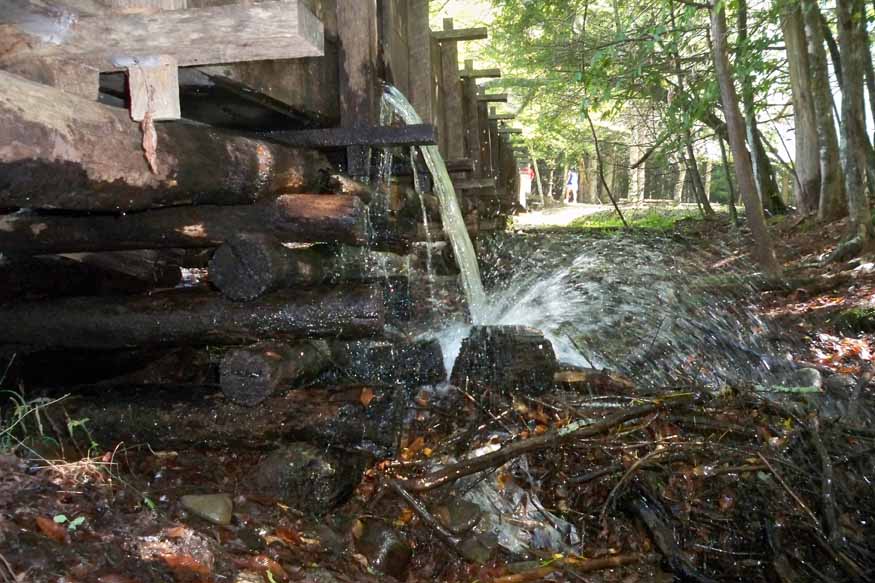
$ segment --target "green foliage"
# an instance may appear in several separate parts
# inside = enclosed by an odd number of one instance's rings
[[[680,221],[700,220],[701,216],[696,210],[665,208],[624,209],[624,217],[631,228],[658,231],[673,231]],[[577,219],[570,224],[571,229],[622,229],[623,225],[615,211],[603,211]]]
[[[76,531],[85,521],[85,517],[80,516],[70,521],[67,516],[63,514],[60,514],[53,517],[54,522],[58,524],[67,524],[67,527],[70,532]]]
[[[834,323],[838,328],[856,332],[870,333],[875,332],[875,308],[858,306],[841,312],[834,318]]]

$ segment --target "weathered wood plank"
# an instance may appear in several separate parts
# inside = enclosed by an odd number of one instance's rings
[[[35,82],[54,87],[62,91],[85,98],[91,101],[97,101],[100,87],[100,73],[98,69],[79,63],[56,59],[29,59],[4,66],[5,70]]]
[[[371,146],[380,147],[399,146],[432,145],[437,144],[437,134],[434,127],[428,123],[398,127],[370,127],[271,132],[263,136],[268,139],[297,147],[318,148],[334,148],[350,146]]]
[[[492,164],[491,149],[492,147],[489,128],[489,109],[487,103],[479,102],[478,107],[480,142],[480,164],[483,176],[491,177],[495,176]]]
[[[462,86],[459,75],[458,52],[456,42],[440,42],[440,47],[442,66],[441,91],[443,96],[443,103],[445,118],[445,128],[447,139],[447,147],[446,158],[465,158],[464,117]],[[444,31],[453,31],[453,19],[444,19]]]
[[[136,14],[82,15],[68,8],[55,7],[51,10],[17,0],[0,0],[0,12],[6,16],[0,26],[0,64],[35,58],[65,58],[93,66],[102,71],[116,71],[157,55],[168,55],[176,58],[180,66],[274,59],[286,59],[324,55],[324,26],[300,0],[267,1],[244,5],[236,4],[192,9]]]
[[[448,28],[445,26],[443,31],[436,31],[432,33],[433,37],[438,41],[444,43],[479,40],[488,39],[488,29],[484,27],[480,27],[463,29],[458,29]]]
[[[429,25],[429,0],[408,0],[408,29],[407,34],[409,54],[409,76],[408,97],[412,105],[424,122],[437,125],[433,108],[433,92],[431,36]]]
[[[153,121],[180,120],[181,114],[178,69],[178,64],[175,58],[171,56],[163,55],[149,59],[144,59],[139,62],[128,67],[128,83],[130,91],[130,110],[131,118],[135,121],[143,121],[148,113]]]
[[[126,111],[109,107],[0,71],[0,207],[52,208],[82,210],[125,211],[191,203],[244,204],[275,194],[319,189],[329,165],[324,157],[314,152],[295,149],[187,123],[157,123],[157,172],[153,172],[144,156],[142,132],[138,124],[131,121]]]
[[[467,78],[462,81],[463,88],[464,108],[464,120],[465,142],[467,157],[475,162],[475,169],[472,173],[476,176],[481,176],[480,161],[480,130],[479,107],[480,103],[477,99],[477,86],[476,81],[472,78]],[[465,65],[470,64],[468,60]]]
[[[497,130],[499,134],[503,134],[507,135],[514,134],[522,134],[523,130],[519,128],[502,127]]]
[[[470,69],[466,68],[461,71],[461,78],[471,78],[475,79],[482,78],[502,78],[501,69],[496,68],[484,69]]]

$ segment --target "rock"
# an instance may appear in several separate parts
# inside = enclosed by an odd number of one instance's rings
[[[181,503],[183,507],[197,516],[214,524],[221,525],[228,525],[231,521],[233,509],[233,502],[231,497],[226,494],[216,494],[212,495],[186,495],[181,498]]]
[[[459,546],[459,549],[465,559],[476,564],[484,564],[489,561],[498,544],[497,536],[489,533],[484,534],[474,534],[465,538]]]
[[[464,388],[494,389],[535,395],[544,393],[552,387],[554,375],[558,366],[552,344],[536,329],[519,326],[475,326],[470,335],[463,342],[451,376],[452,384]]]
[[[825,391],[830,392],[835,391],[839,392],[843,391],[848,392],[853,390],[857,386],[857,381],[853,376],[842,374],[835,374],[825,378],[823,382],[823,387]]]
[[[311,514],[323,515],[348,499],[361,479],[364,465],[362,457],[347,453],[340,456],[306,443],[292,443],[268,455],[259,465],[249,485],[255,494],[277,498],[290,506]]]
[[[471,530],[480,522],[483,513],[477,504],[461,498],[455,498],[446,504],[441,505],[437,507],[434,513],[447,529],[456,534],[462,534]]]
[[[811,368],[800,368],[783,374],[779,384],[786,387],[802,387],[821,388],[823,383],[822,375],[817,369]]]
[[[412,556],[411,548],[398,532],[379,519],[367,519],[358,521],[353,531],[355,539],[356,549],[367,558],[370,566],[375,570],[398,579],[404,579]]]
[[[332,573],[326,569],[318,567],[316,568],[307,570],[302,572],[303,578],[300,583],[340,583],[341,580],[339,579]]]

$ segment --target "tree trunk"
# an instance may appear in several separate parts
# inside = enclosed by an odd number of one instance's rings
[[[532,161],[536,184],[538,194],[540,198],[542,206],[546,206],[546,201],[540,174],[539,164],[537,159],[533,157]]]
[[[837,0],[836,9],[838,24],[838,36],[843,70],[842,101],[842,133],[846,145],[842,160],[850,220],[848,241],[837,249],[832,258],[838,260],[859,253],[871,239],[873,234],[868,198],[864,184],[864,174],[867,162],[866,158],[867,138],[865,134],[865,111],[863,86],[866,25],[865,6],[862,0]]]
[[[713,46],[713,56],[730,143],[733,153],[736,177],[745,205],[747,220],[754,239],[753,255],[762,268],[772,277],[780,277],[781,268],[774,253],[762,210],[762,204],[757,192],[750,156],[745,146],[746,127],[740,109],[733,81],[733,76],[726,45],[727,28],[725,17],[725,7],[719,3],[711,12],[711,31]]]
[[[214,247],[240,232],[268,232],[285,242],[337,241],[354,245],[368,244],[366,224],[366,208],[358,198],[344,195],[286,195],[257,205],[186,207],[154,210],[118,216],[73,217],[29,215],[0,215],[0,247],[6,251],[34,254],[141,249]]]
[[[185,122],[160,123],[155,126],[157,136],[156,169],[152,170],[144,154],[144,136],[138,124],[131,121],[126,110],[109,107],[0,71],[0,178],[0,208],[20,207],[103,211],[126,211],[185,204],[246,204],[276,193],[321,192],[330,166],[322,155],[245,137]]]
[[[815,88],[813,84],[801,9],[799,4],[791,3],[785,8],[782,25],[789,67],[795,122],[795,135],[796,198],[799,210],[804,216],[818,213],[821,180],[818,146],[817,118],[814,100]]]
[[[687,180],[687,166],[686,161],[682,155],[676,166],[677,168],[677,179],[674,186],[672,199],[678,204],[683,203],[683,197]]]
[[[738,223],[738,219],[736,207],[736,191],[731,177],[732,173],[726,151],[725,143],[722,137],[718,136],[718,140],[720,148],[724,175],[726,179],[729,197],[728,199],[728,203],[730,218],[733,226],[737,226]]]
[[[287,291],[271,295],[256,303],[241,304],[229,301],[218,295],[195,290],[178,290],[146,296],[103,298],[76,298],[46,302],[15,303],[0,308],[0,329],[5,330],[4,343],[49,348],[53,347],[98,349],[153,345],[188,345],[245,344],[267,339],[283,340],[325,336],[366,337],[382,332],[385,319],[382,290],[375,286],[352,286],[328,289]]]
[[[804,18],[811,79],[810,85],[812,90],[816,124],[820,181],[818,195],[818,219],[828,221],[838,218],[846,212],[846,200],[839,156],[839,146],[833,111],[834,107],[824,44],[823,22],[818,5],[814,0],[803,0],[802,14]]]

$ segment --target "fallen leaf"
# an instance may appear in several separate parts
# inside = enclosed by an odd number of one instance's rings
[[[170,569],[174,571],[177,575],[205,577],[210,577],[210,568],[198,561],[190,555],[162,554],[160,557]]]
[[[266,555],[262,554],[251,558],[249,562],[251,568],[260,572],[269,572],[276,578],[284,580],[288,580],[288,575],[282,566],[277,562]]]
[[[67,536],[67,529],[62,525],[57,523],[51,518],[40,516],[36,518],[36,522],[39,529],[44,535],[58,543],[65,543]]]
[[[374,399],[375,395],[374,390],[368,387],[364,387],[361,391],[359,399],[364,407],[368,407],[371,401]]]
[[[179,538],[183,538],[190,535],[191,533],[190,529],[180,525],[178,526],[166,529],[164,533],[165,537],[172,539]]]
[[[278,527],[275,531],[276,536],[290,545],[297,545],[301,544],[302,540],[301,535],[293,529],[288,528]]]

